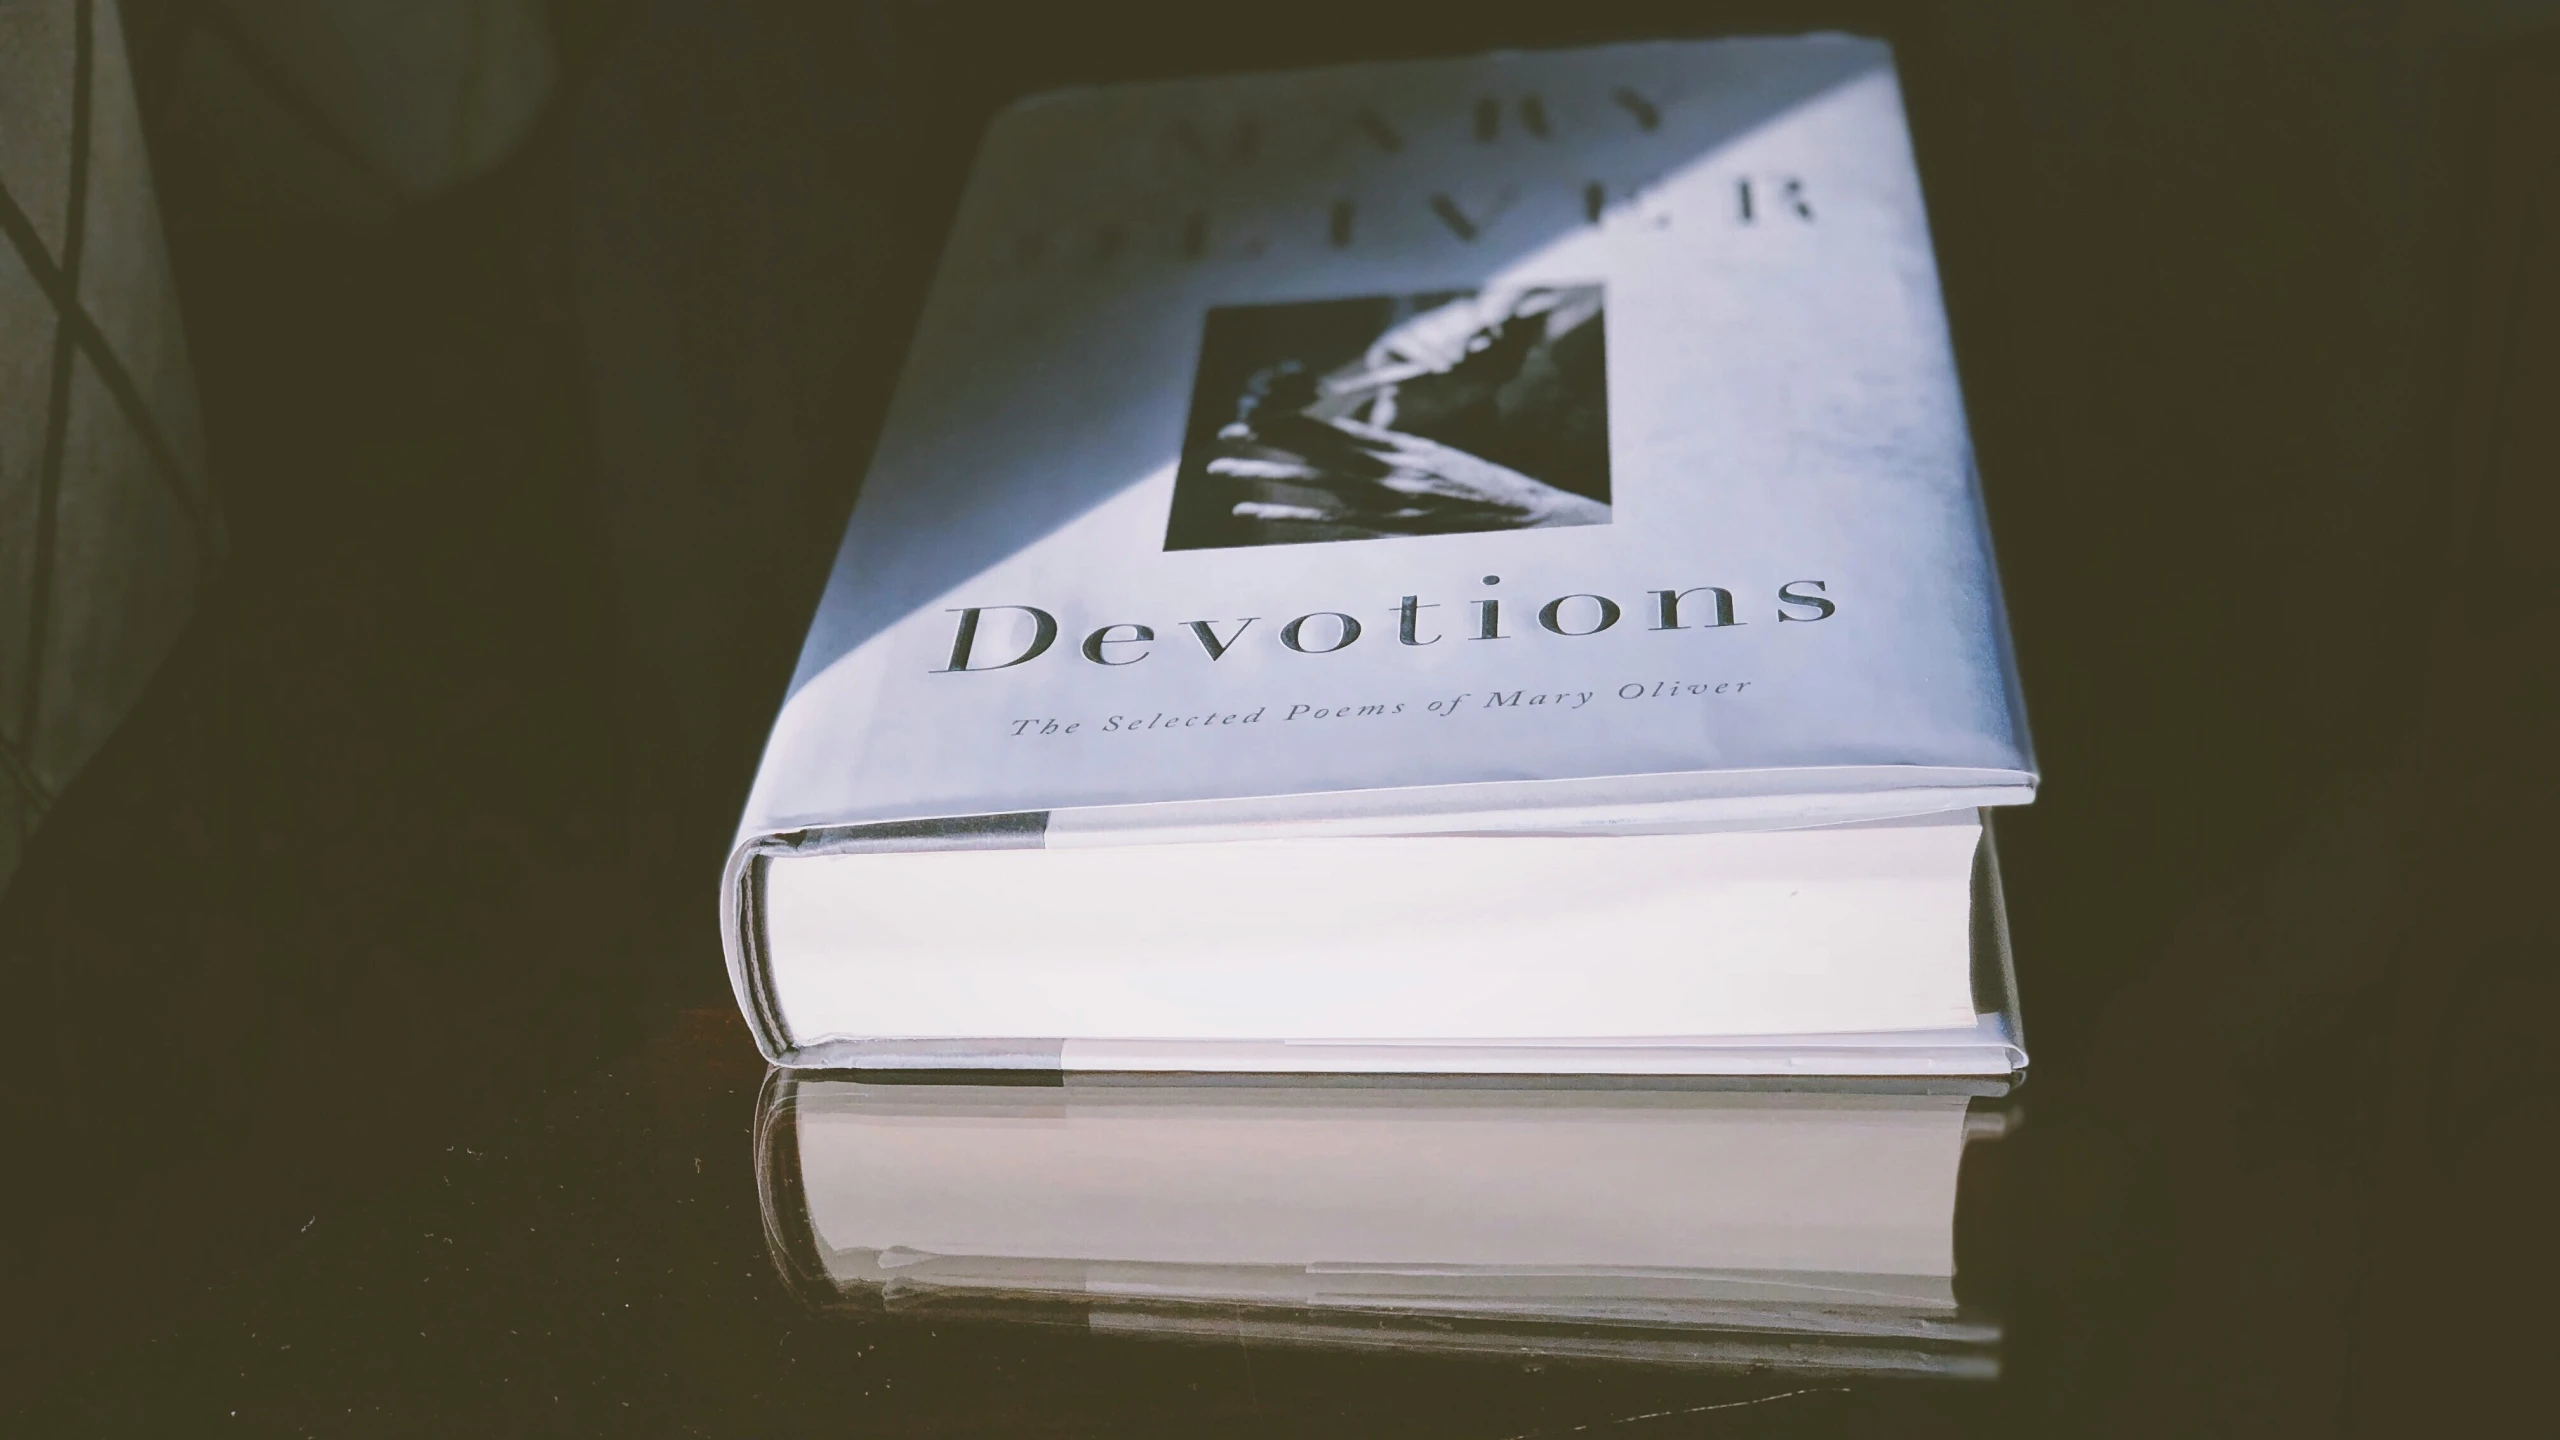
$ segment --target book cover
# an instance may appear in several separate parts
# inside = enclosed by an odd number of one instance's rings
[[[1066,92],[1032,98],[992,124],[935,282],[884,433],[743,822],[746,831],[1196,800],[1623,776],[1849,771],[1845,787],[1947,782],[2020,791],[2032,782],[2030,759],[1919,191],[1889,50],[1843,37],[1667,43]]]

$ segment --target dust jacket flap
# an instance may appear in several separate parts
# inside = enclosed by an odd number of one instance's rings
[[[888,423],[757,779],[740,840],[820,827],[1258,796],[1723,772],[1849,776],[1848,786],[1966,784],[2031,794],[2033,769],[1892,54],[1880,42],[1828,36],[1648,44],[1068,91],[1022,101],[992,123],[941,264]]]

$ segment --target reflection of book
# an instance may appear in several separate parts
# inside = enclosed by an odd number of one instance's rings
[[[759,1166],[769,1241],[783,1274],[811,1303],[1050,1319],[1118,1332],[1425,1350],[1474,1350],[1841,1371],[1985,1376],[1995,1371],[1998,1327],[1971,1293],[1958,1297],[1954,1218],[1966,1142],[2000,1128],[1954,1081],[1884,1093],[1716,1089],[1503,1088],[1429,1081],[1396,1088],[1075,1080],[1052,1087],[864,1083],[775,1073],[759,1109]]]
[[[2031,800],[2035,779],[1890,52],[1869,41],[1821,37],[1654,44],[1065,92],[1021,102],[990,126],[887,426],[742,820],[722,894],[733,983],[767,1056],[790,1067],[2007,1075],[2024,1063],[2007,984],[1974,965],[1968,937],[1999,930],[1996,884],[1979,886],[1984,808]]]

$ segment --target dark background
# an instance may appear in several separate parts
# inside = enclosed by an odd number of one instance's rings
[[[765,1433],[826,1422],[866,1433],[2091,1433],[2372,1434],[2549,1428],[2538,1390],[2553,1326],[2560,930],[2550,906],[2560,643],[2560,263],[2549,11],[2515,4],[2284,0],[1442,7],[1407,4],[558,3],[563,90],[530,144],[497,172],[428,203],[350,219],[271,206],[212,150],[185,76],[207,12],[182,0],[131,0],[126,18],[234,562],[194,630],[110,747],[62,797],[0,905],[0,1412],[30,1433]],[[1806,1387],[1779,1379],[1165,1346],[1031,1330],[816,1319],[792,1306],[762,1260],[746,1136],[760,1066],[728,1006],[710,904],[718,861],[872,434],[979,123],[1005,98],[1054,83],[1641,36],[1833,27],[1897,41],[2046,786],[2002,838],[2034,1069],[2025,1122],[1968,1200],[1969,1252],[2006,1271],[2008,1375],[1992,1387]]]

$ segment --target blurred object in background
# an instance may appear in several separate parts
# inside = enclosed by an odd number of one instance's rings
[[[115,0],[13,0],[0,14],[0,378],[0,886],[4,886],[36,824],[129,709],[192,615],[228,550],[220,509],[209,486],[193,376],[162,234],[122,11]],[[177,4],[138,3],[135,40],[162,84],[153,97],[162,127],[177,126],[232,212],[269,222],[367,222],[485,171],[518,147],[543,111],[555,83],[552,18],[535,0],[225,0]]]
[[[543,113],[558,78],[552,20],[537,0],[162,0],[150,5],[151,68],[162,78],[155,100],[203,158],[200,166],[231,207],[281,220],[371,221],[489,170],[519,146]]]
[[[222,100],[187,79],[232,4],[0,0],[0,138],[87,160],[78,295],[99,339],[53,350],[52,300],[34,284],[33,381],[13,354],[0,378],[0,418],[43,441],[53,354],[73,354],[50,615],[83,621],[117,665],[74,667],[57,634],[42,700],[117,721],[26,846],[0,902],[0,1119],[16,1184],[0,1187],[0,1434],[63,1432],[9,1424],[11,1399],[69,1355],[122,1343],[145,1276],[175,1297],[243,1257],[270,1253],[344,1196],[388,1188],[423,1149],[588,1057],[648,990],[649,963],[624,945],[609,685],[611,575],[601,569],[567,281],[556,127],[509,119],[506,138],[453,147],[482,172],[370,222],[240,182],[257,171]],[[202,413],[204,468],[218,494],[229,560],[210,589],[181,513],[156,514],[155,471],[82,442],[86,385],[111,419],[126,413],[95,353],[116,359],[142,397],[191,372]],[[22,254],[61,264],[66,166],[23,179],[18,149],[1,180],[38,240],[0,232],[0,340],[20,344]],[[113,566],[78,559],[75,519],[94,488],[142,535]],[[572,77],[612,17],[571,0],[558,29],[530,41]],[[27,573],[13,560],[20,439],[0,432],[0,582]],[[263,72],[235,107],[279,107],[278,147],[319,130]],[[183,385],[140,409],[179,455],[197,450]],[[20,666],[26,614],[0,600],[0,676]],[[454,108],[423,87],[421,128],[450,137]],[[65,57],[36,85],[16,75],[42,39]],[[186,349],[128,339],[155,315],[173,342],[182,302]],[[125,197],[157,191],[159,221],[129,224]],[[308,1074],[359,1066],[364,1086],[310,1086]],[[86,129],[72,124],[75,73],[89,76]],[[163,234],[179,301],[158,266]]]
[[[38,822],[127,712],[188,621],[228,550],[219,508],[207,485],[196,399],[116,0],[14,0],[0,8],[0,349],[0,892]]]

